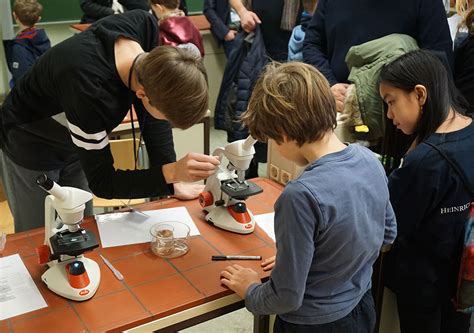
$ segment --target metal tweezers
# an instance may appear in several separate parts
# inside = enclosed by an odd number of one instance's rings
[[[146,217],[150,217],[149,215],[138,209],[131,206],[130,205],[129,203],[130,201],[127,203],[122,200],[119,201],[124,204],[129,210],[131,212],[133,212]]]

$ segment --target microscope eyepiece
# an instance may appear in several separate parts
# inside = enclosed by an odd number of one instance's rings
[[[48,178],[46,174],[41,174],[43,175],[38,176],[36,180],[37,185],[44,189],[44,190],[48,191],[52,189],[54,185],[54,182],[50,179]]]

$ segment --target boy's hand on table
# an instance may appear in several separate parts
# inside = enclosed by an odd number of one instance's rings
[[[264,260],[261,264],[262,267],[264,271],[269,271],[273,269],[275,265],[276,256],[275,258],[275,255]]]
[[[163,165],[162,169],[164,177],[167,183],[188,182],[192,182],[205,179],[213,174],[221,162],[219,160],[216,156],[210,156],[198,153],[189,153],[176,162]]]
[[[236,264],[228,266],[225,270],[221,272],[221,283],[226,286],[237,294],[244,300],[247,290],[251,284],[261,284],[261,280],[258,276],[257,272],[249,268],[246,268]]]
[[[173,184],[174,188],[174,197],[180,200],[191,200],[196,199],[199,195],[204,189],[205,185],[199,184],[187,183],[183,183],[179,182],[181,183],[175,183]]]

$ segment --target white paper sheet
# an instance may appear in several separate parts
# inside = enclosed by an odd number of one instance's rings
[[[0,320],[2,320],[42,308],[47,307],[47,304],[33,281],[19,255],[15,254],[0,259]]]
[[[274,212],[271,213],[256,215],[254,217],[258,226],[265,231],[266,234],[274,241],[275,241],[274,225]]]
[[[128,212],[97,215],[96,219],[103,248],[133,244],[143,243],[151,241],[150,228],[157,223],[169,221],[178,221],[190,226],[190,235],[192,236],[201,234],[185,207],[178,207],[172,208],[144,211],[147,217],[135,212]],[[184,237],[187,235],[176,233],[175,237]]]

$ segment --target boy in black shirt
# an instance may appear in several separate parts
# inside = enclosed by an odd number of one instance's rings
[[[213,173],[219,162],[215,157],[192,153],[177,162],[173,147],[171,126],[186,129],[201,120],[208,108],[208,93],[206,73],[200,58],[188,50],[167,46],[155,48],[157,41],[157,24],[152,15],[140,10],[108,17],[93,25],[87,30],[55,46],[39,60],[9,94],[0,113],[0,146],[3,152],[3,178],[10,207],[13,213],[16,232],[44,225],[44,192],[35,185],[35,177],[43,172],[61,185],[86,187],[85,175],[90,189],[98,196],[105,198],[136,198],[174,194],[181,198],[193,198],[202,190],[197,186],[172,184],[179,182],[204,179]],[[145,170],[115,170],[107,136],[122,120],[133,103],[150,158],[150,168]]]

